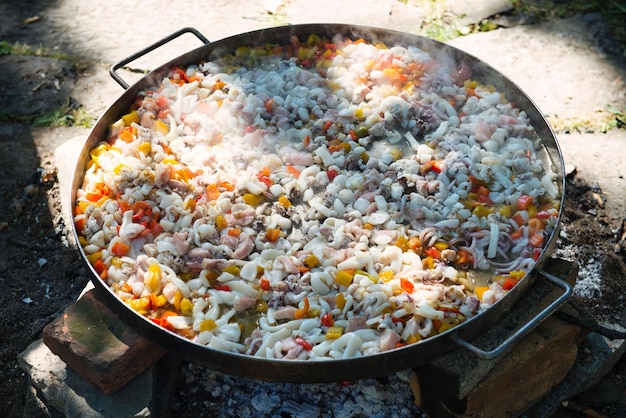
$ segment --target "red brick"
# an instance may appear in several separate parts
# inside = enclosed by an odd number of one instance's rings
[[[43,342],[71,368],[82,377],[108,394],[113,393],[154,364],[166,351],[138,334],[124,323],[95,296],[95,290],[88,292],[76,302],[67,308],[63,314],[43,329]]]

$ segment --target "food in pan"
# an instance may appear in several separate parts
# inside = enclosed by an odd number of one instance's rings
[[[284,44],[242,45],[233,52],[184,68],[174,68],[156,85],[138,95],[134,106],[111,126],[107,138],[93,148],[75,204],[74,219],[82,247],[97,274],[133,309],[163,327],[207,347],[266,358],[301,359],[349,358],[387,351],[443,333],[493,305],[531,270],[557,222],[560,193],[538,137],[524,112],[493,87],[473,78],[469,67],[442,56],[434,57],[414,46],[389,46],[360,39],[325,39],[313,34],[306,39],[290,38]]]

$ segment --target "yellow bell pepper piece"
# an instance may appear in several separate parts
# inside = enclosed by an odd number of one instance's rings
[[[164,307],[168,302],[166,297],[162,294],[158,295],[158,296],[153,293],[152,292],[151,297],[152,309],[155,309]]]
[[[284,195],[279,197],[278,201],[285,209],[289,209],[292,205],[291,201],[285,196]]]
[[[429,256],[422,260],[423,267],[427,269],[434,269],[435,263],[433,258]]]
[[[181,302],[183,297],[181,292],[178,290],[177,290],[174,295],[172,303],[177,311],[180,311],[181,307]]]
[[[334,326],[328,328],[325,338],[328,339],[336,339],[340,337],[343,333],[343,328],[339,326]]]
[[[116,256],[112,257],[112,258],[110,262],[111,266],[118,268],[119,268],[122,266],[122,262],[120,257]]]
[[[93,159],[97,159],[98,156],[109,149],[111,145],[105,144],[101,144],[94,148],[90,151],[90,155]]]
[[[319,35],[315,34],[309,34],[309,35],[307,38],[307,45],[311,46],[319,44],[321,41],[321,39]]]
[[[181,313],[184,315],[190,315],[192,312],[193,307],[193,303],[187,298],[182,298],[180,306]]]
[[[401,236],[396,240],[395,245],[396,246],[398,247],[404,252],[408,251],[410,247],[409,245],[409,241],[405,236]]]
[[[213,330],[213,329],[217,328],[217,326],[216,322],[212,319],[208,319],[200,322],[200,332],[209,331]]]
[[[421,341],[422,338],[420,334],[414,334],[416,335],[411,335],[406,339],[405,344],[413,344],[417,342]]]
[[[320,265],[320,261],[319,260],[315,255],[311,254],[305,258],[304,263],[307,267],[312,268],[316,267],[316,266]]]
[[[395,161],[400,160],[403,156],[404,155],[401,149],[397,147],[393,147],[391,150],[391,156],[394,162]]]
[[[236,48],[235,55],[238,57],[246,57],[248,56],[250,52],[250,48],[247,46],[243,45]]]
[[[480,218],[486,217],[493,212],[493,209],[487,207],[482,205],[479,205],[471,212],[475,215]]]
[[[350,270],[342,270],[338,271],[335,277],[335,282],[345,287],[348,287],[352,282],[354,276],[354,272]]]
[[[144,142],[139,145],[138,145],[137,149],[142,153],[147,155],[148,154],[151,152],[151,143],[149,142]]]
[[[482,301],[485,291],[489,290],[489,287],[487,286],[481,286],[474,289],[474,292],[478,298]]]
[[[391,270],[387,270],[380,273],[379,274],[379,279],[380,279],[384,282],[388,282],[393,279],[394,275],[394,272]]]
[[[442,251],[449,248],[449,244],[443,241],[437,241],[434,245],[435,249],[436,248],[440,251]]]
[[[144,284],[149,288],[147,289],[156,294],[159,294],[161,290],[162,271],[161,270],[160,265],[156,264],[152,264],[149,268],[144,280]]]
[[[122,121],[126,127],[130,126],[133,123],[139,123],[140,119],[139,118],[138,113],[135,109],[129,113],[121,117]]]
[[[97,260],[101,259],[102,255],[102,251],[98,251],[91,254],[87,255],[87,258],[91,265],[95,264]]]
[[[264,201],[264,197],[260,195],[256,195],[251,193],[245,193],[242,197],[245,203],[251,206],[257,206],[263,202]]]
[[[138,313],[145,314],[147,313],[151,305],[151,301],[149,296],[144,296],[137,299],[128,299],[127,302],[131,308],[138,312]]]
[[[80,201],[78,201],[77,206],[79,207],[80,213],[85,213],[91,204],[91,202],[90,202],[82,200]]]
[[[241,270],[240,267],[233,265],[228,265],[230,266],[226,266],[223,270],[223,272],[231,274],[235,276],[237,276],[239,275]]]
[[[438,329],[438,333],[442,333],[450,329],[454,328],[455,324],[451,322],[443,322]]]
[[[186,210],[191,211],[191,212],[195,210],[196,205],[196,201],[191,197],[187,198],[184,203],[185,209]]]
[[[336,297],[336,306],[341,310],[343,310],[345,306],[346,302],[346,299],[344,293],[339,293]]]
[[[498,209],[498,213],[503,216],[508,218],[511,217],[512,213],[512,205],[503,205]]]
[[[169,128],[167,124],[160,120],[155,120],[153,126],[156,131],[164,135],[167,135],[169,131]]]
[[[218,230],[221,230],[227,227],[228,225],[226,220],[223,215],[217,215],[215,223]]]
[[[124,164],[120,163],[114,167],[113,172],[118,175],[121,173],[122,169],[126,168],[127,166]]]
[[[310,308],[306,314],[306,317],[309,318],[315,318],[320,317],[321,313],[321,309],[319,308]]]

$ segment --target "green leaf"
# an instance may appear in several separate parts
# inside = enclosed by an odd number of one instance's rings
[[[7,42],[3,40],[4,41],[0,41],[0,55],[9,55],[12,51],[12,46]]]
[[[614,1],[610,2],[622,13],[626,13],[626,5],[622,4],[619,3],[621,2]]]
[[[616,107],[610,104],[608,104],[606,108],[608,112],[614,115],[623,115],[623,112],[618,110]]]

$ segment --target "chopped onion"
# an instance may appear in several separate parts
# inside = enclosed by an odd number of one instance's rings
[[[497,252],[499,237],[500,228],[498,223],[492,222],[490,225],[490,237],[489,244],[487,252],[487,258],[493,258],[496,256]]]

